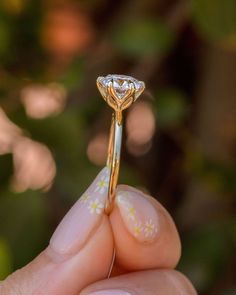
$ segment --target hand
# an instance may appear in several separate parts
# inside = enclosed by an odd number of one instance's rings
[[[179,237],[173,221],[167,212],[157,201],[135,189],[127,186],[119,186],[117,190],[115,205],[110,217],[102,213],[106,200],[109,170],[105,167],[85,193],[70,210],[59,225],[52,237],[49,246],[31,263],[11,275],[0,284],[0,295],[7,295],[86,295],[90,294],[97,295],[120,295],[137,294],[148,295],[155,294],[162,295],[166,294],[179,295],[193,295],[197,293],[185,276],[173,269],[179,261],[181,249]],[[106,279],[112,264],[114,246],[116,250],[116,257],[111,278]]]

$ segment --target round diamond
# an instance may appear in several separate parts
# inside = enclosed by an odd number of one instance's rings
[[[98,78],[104,87],[108,87],[109,83],[112,82],[112,84],[118,98],[121,99],[122,99],[130,88],[130,84],[133,84],[136,90],[136,96],[139,96],[145,87],[144,82],[138,80],[130,76],[113,74],[113,75],[110,74],[105,77],[100,77]]]

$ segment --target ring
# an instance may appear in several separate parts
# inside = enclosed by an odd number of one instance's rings
[[[123,75],[109,75],[105,77],[97,77],[97,86],[102,96],[109,106],[113,108],[114,111],[112,115],[112,119],[110,132],[108,148],[107,165],[110,169],[110,179],[108,189],[108,196],[105,208],[105,212],[109,215],[112,210],[119,173],[120,161],[121,146],[122,140],[122,111],[130,106],[134,102],[135,102],[144,90],[145,86],[144,82],[136,80],[132,77]]]

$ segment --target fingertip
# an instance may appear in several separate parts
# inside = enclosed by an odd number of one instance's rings
[[[148,243],[153,242],[156,238],[160,229],[160,221],[159,214],[157,214],[155,207],[151,203],[145,196],[141,191],[135,190],[127,186],[128,187],[119,187],[117,191],[116,198],[116,204],[119,210],[120,214],[127,229],[132,236],[138,241],[142,243]]]
[[[57,252],[63,254],[70,255],[77,252],[86,242],[90,237],[91,233],[99,226],[102,220],[103,215],[108,191],[109,175],[109,171],[107,167],[104,167],[86,191],[78,200],[72,207],[64,217],[58,226],[53,235],[50,241],[51,247]]]
[[[114,250],[113,236],[108,216],[104,214],[104,208],[107,197],[109,178],[108,168],[104,168],[98,175],[82,197],[76,203],[69,211],[58,226],[50,241],[49,246],[30,263],[28,265],[9,276],[0,287],[7,290],[6,294],[14,294],[17,287],[17,292],[25,295],[32,294],[44,295],[55,294],[59,295],[68,294],[76,294],[87,285],[93,282],[106,277],[109,272]]]
[[[186,294],[197,295],[197,292],[193,285],[190,281],[185,275],[180,272],[176,270],[171,270],[169,271],[164,271],[164,274],[168,280],[172,283],[179,292],[179,294]]]
[[[173,270],[154,270],[149,270],[130,273],[112,278],[100,281],[86,287],[79,295],[100,295],[104,294],[109,295],[123,295],[134,294],[151,295],[155,294],[164,295],[168,294],[177,295],[197,295],[197,293],[193,286],[185,276]]]
[[[87,242],[78,252],[68,256],[68,255],[56,252],[50,245],[37,257],[28,265],[9,276],[4,283],[2,288],[6,290],[5,294],[18,294],[31,295],[29,294],[45,295],[58,294],[56,295],[73,294],[77,294],[87,285],[102,279],[106,278],[109,272],[114,248],[110,224],[107,216],[104,216],[100,225],[93,233],[93,236]]]
[[[118,262],[122,267],[131,270],[161,267],[170,268],[174,268],[178,262],[180,257],[181,247],[179,236],[176,228],[172,219],[166,210],[157,201],[138,190],[131,187],[122,185],[118,187],[116,195],[116,203],[113,211],[110,217],[111,223],[113,230]]]

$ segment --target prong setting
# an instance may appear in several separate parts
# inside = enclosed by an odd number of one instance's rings
[[[121,111],[129,107],[141,94],[145,90],[145,86],[144,82],[136,80],[132,77],[123,75],[109,75],[105,77],[98,77],[97,82],[97,86],[101,94],[104,99],[108,104],[110,106],[116,111]]]

